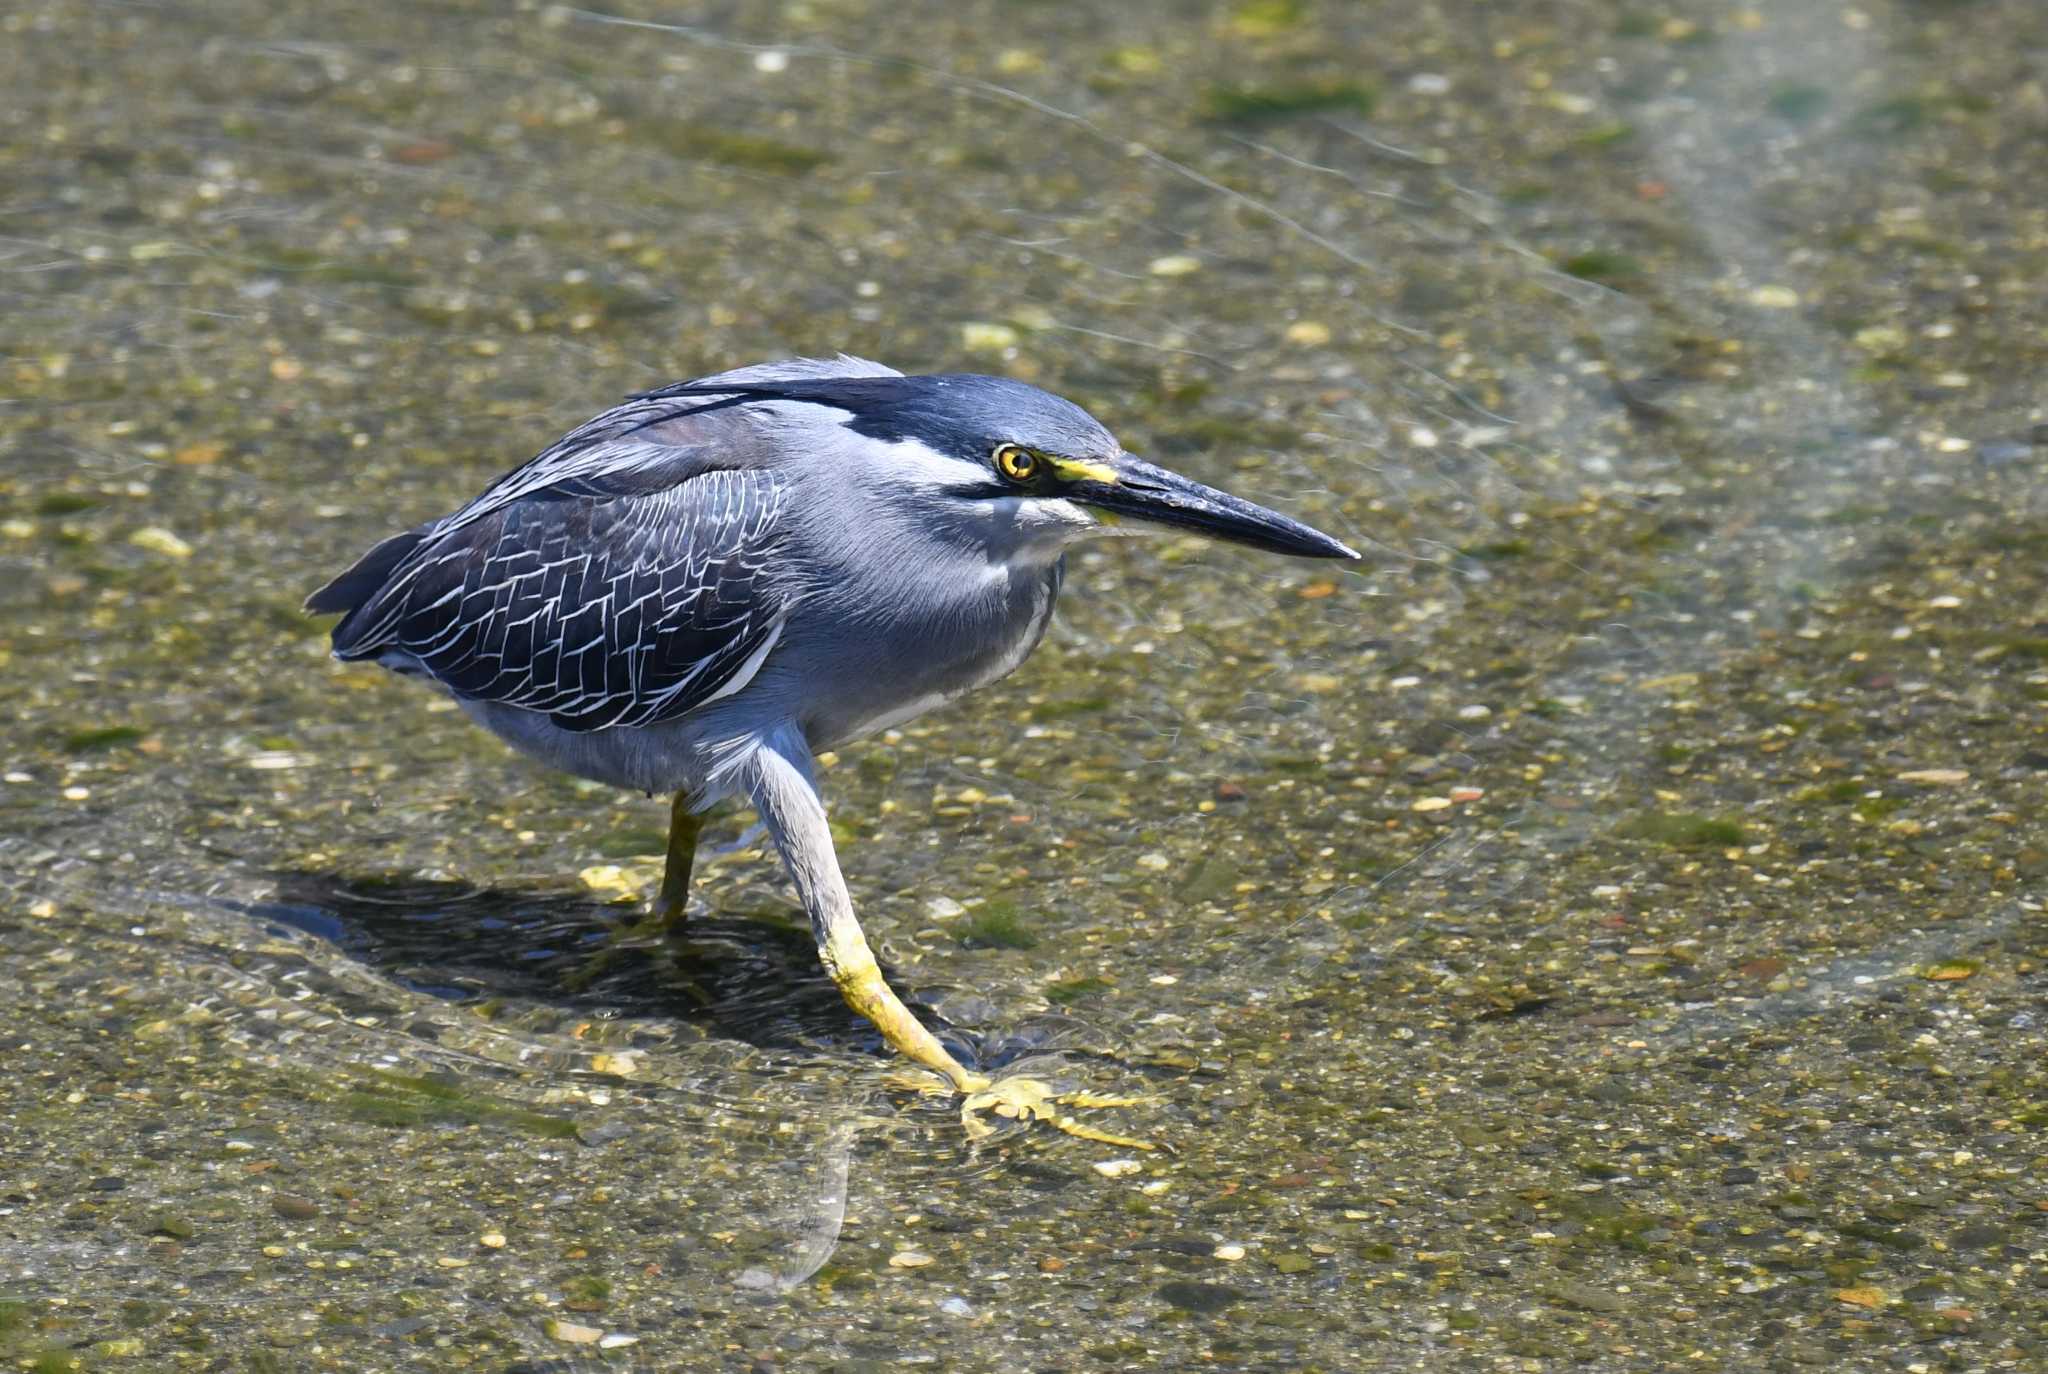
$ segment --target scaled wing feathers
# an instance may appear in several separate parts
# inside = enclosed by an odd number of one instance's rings
[[[579,731],[669,721],[727,691],[743,668],[751,670],[779,631],[789,605],[772,576],[780,489],[768,473],[711,470],[654,491],[609,493],[602,480],[586,477],[512,497],[481,514],[464,513],[433,532],[387,584],[336,629],[336,653],[345,658],[374,658],[435,677],[460,697],[504,703],[548,714],[562,728]]]

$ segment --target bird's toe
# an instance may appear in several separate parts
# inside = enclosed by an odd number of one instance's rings
[[[961,1122],[971,1140],[979,1141],[993,1135],[997,1129],[986,1120],[986,1113],[1021,1122],[1041,1122],[1072,1136],[1118,1147],[1149,1151],[1157,1148],[1156,1143],[1099,1130],[1068,1115],[1062,1108],[1088,1109],[1142,1105],[1150,1099],[1100,1094],[1082,1090],[1061,1091],[1043,1080],[1023,1076],[1000,1079],[966,1094],[961,1107]]]

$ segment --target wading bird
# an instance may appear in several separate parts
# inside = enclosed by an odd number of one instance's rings
[[[1135,458],[1084,409],[1020,381],[977,375],[912,375],[844,356],[764,364],[649,391],[590,420],[453,513],[386,539],[306,601],[309,612],[343,614],[332,633],[333,654],[438,682],[483,728],[548,765],[622,788],[675,794],[658,914],[681,921],[702,813],[728,796],[750,801],[779,851],[812,925],[824,964],[849,1005],[876,1025],[891,1047],[946,1079],[973,1134],[981,1111],[1048,1122],[1094,1139],[1139,1145],[1080,1125],[1058,1109],[1124,1102],[1017,1077],[994,1081],[961,1065],[889,989],[854,917],[815,780],[813,757],[993,684],[1022,664],[1047,630],[1070,544],[1094,534],[1176,528],[1293,556],[1357,559],[1350,547],[1306,525]]]

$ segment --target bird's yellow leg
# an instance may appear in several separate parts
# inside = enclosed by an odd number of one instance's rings
[[[965,1069],[904,1005],[888,985],[858,926],[849,920],[829,932],[820,949],[822,961],[849,1006],[876,1026],[886,1041],[897,1052],[944,1077],[954,1092],[971,1093],[986,1089],[989,1080]]]
[[[892,1049],[944,1079],[943,1087],[923,1079],[909,1084],[922,1091],[950,1092],[962,1096],[962,1121],[971,1139],[983,1139],[995,1130],[981,1116],[989,1110],[1013,1119],[1040,1121],[1072,1134],[1128,1148],[1151,1149],[1152,1145],[1081,1126],[1058,1109],[1127,1105],[1129,1100],[1078,1092],[1063,1093],[1038,1080],[1022,1077],[993,1081],[962,1066],[889,988],[857,922],[832,845],[830,829],[810,773],[810,757],[797,740],[787,737],[764,744],[755,757],[750,789],[756,809],[775,840],[812,923],[824,965],[849,1006],[876,1026]]]
[[[1104,1095],[1085,1091],[1060,1092],[1041,1080],[1023,1076],[994,1080],[965,1069],[901,1002],[888,985],[857,927],[849,935],[836,931],[821,950],[825,964],[848,1005],[875,1024],[892,1049],[945,1078],[945,1085],[903,1076],[896,1081],[919,1091],[953,1092],[962,1096],[961,1121],[970,1139],[979,1141],[995,1133],[982,1114],[990,1112],[1009,1119],[1042,1122],[1073,1136],[1125,1148],[1152,1151],[1153,1143],[1100,1131],[1066,1115],[1060,1107],[1083,1109],[1139,1105],[1147,1099]]]
[[[679,790],[673,801],[663,880],[654,904],[654,913],[672,933],[687,923],[687,900],[695,852],[703,824],[702,818],[693,811],[691,794]]]

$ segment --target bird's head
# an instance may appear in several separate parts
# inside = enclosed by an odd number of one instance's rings
[[[761,398],[800,401],[844,411],[843,427],[859,435],[871,462],[871,481],[885,483],[913,512],[1009,531],[1011,540],[1050,552],[1094,532],[1185,531],[1290,556],[1358,559],[1351,547],[1305,524],[1128,454],[1101,422],[1073,403],[1017,380],[969,374],[821,378],[766,384]]]

